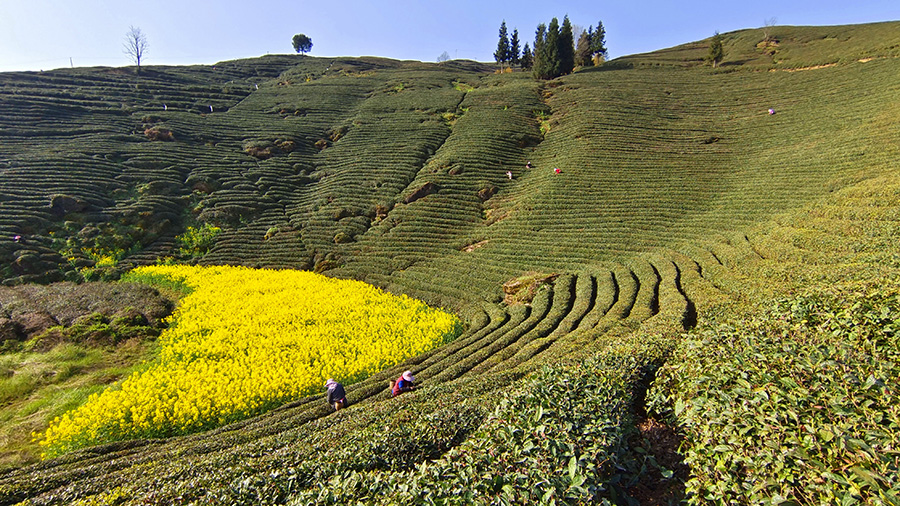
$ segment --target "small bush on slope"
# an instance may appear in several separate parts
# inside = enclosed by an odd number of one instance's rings
[[[671,413],[686,433],[685,461],[691,466],[693,476],[687,483],[687,493],[694,503],[809,504],[897,504],[900,499],[900,407],[896,404],[897,380],[900,376],[900,287],[895,283],[886,288],[817,292],[781,300],[768,312],[748,320],[706,325],[686,338],[663,370],[651,396],[657,408],[673,407]]]

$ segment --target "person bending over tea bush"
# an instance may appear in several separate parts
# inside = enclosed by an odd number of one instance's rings
[[[348,406],[348,404],[344,388],[342,384],[337,382],[333,379],[328,379],[325,384],[325,388],[327,389],[326,398],[329,405],[333,407],[336,411]]]
[[[396,380],[393,381],[391,385],[391,394],[393,398],[402,393],[415,390],[415,379],[411,371],[407,370]]]

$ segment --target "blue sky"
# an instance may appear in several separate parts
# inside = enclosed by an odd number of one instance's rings
[[[0,71],[49,69],[70,66],[121,66],[131,64],[121,47],[130,25],[141,28],[149,43],[143,64],[154,65],[209,64],[224,60],[292,52],[291,39],[295,33],[304,33],[313,39],[312,56],[352,56],[371,55],[433,62],[445,51],[452,57],[492,62],[500,23],[505,20],[510,32],[517,27],[522,42],[533,41],[536,25],[567,14],[574,25],[586,28],[603,21],[610,57],[614,57],[655,50],[709,37],[714,33],[761,26],[773,17],[779,25],[828,25],[900,20],[900,0],[859,0],[855,1],[807,0],[773,2],[718,0],[580,1],[398,0],[391,2],[348,0],[331,2],[299,0],[214,1],[168,0],[0,0]]]

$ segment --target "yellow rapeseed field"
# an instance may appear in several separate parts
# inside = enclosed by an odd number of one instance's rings
[[[170,318],[170,326],[160,337],[160,358],[118,385],[90,398],[84,405],[54,420],[43,435],[37,435],[47,457],[57,455],[78,448],[104,442],[141,437],[160,437],[194,432],[255,415],[288,401],[320,392],[327,377],[351,383],[454,338],[461,332],[461,323],[456,317],[405,296],[394,296],[362,282],[333,279],[307,272],[283,270],[261,270],[239,267],[200,267],[175,265],[142,267],[133,271],[133,279],[165,277],[186,284],[192,291],[182,299],[176,312]]]

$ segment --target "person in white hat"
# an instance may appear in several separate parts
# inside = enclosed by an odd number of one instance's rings
[[[396,380],[393,383],[391,392],[393,398],[401,393],[415,390],[415,378],[411,371],[407,370]]]
[[[326,390],[327,388],[326,399],[329,405],[333,407],[336,411],[346,407],[348,404],[346,397],[345,391],[342,385],[333,379],[328,379],[325,384]]]

